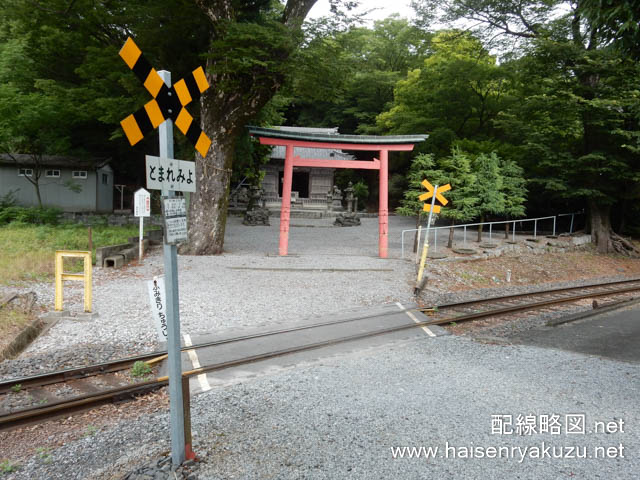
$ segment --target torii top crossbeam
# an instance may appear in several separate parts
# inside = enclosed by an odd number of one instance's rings
[[[316,134],[257,127],[249,127],[250,135],[259,138],[261,144],[286,147],[285,155],[280,227],[279,255],[287,255],[290,214],[293,167],[370,169],[379,170],[380,187],[379,192],[379,258],[387,258],[388,254],[388,151],[412,151],[415,144],[425,140],[428,135],[366,136],[360,135]],[[331,160],[294,157],[294,147],[368,151],[379,152],[378,158],[370,160]]]

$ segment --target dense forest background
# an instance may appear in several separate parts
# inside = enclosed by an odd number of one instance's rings
[[[545,215],[586,210],[590,230],[601,252],[611,249],[611,234],[640,235],[640,37],[640,2],[548,1],[455,0],[448,2],[414,0],[416,15],[412,20],[392,16],[368,26],[348,12],[352,2],[334,1],[331,17],[304,21],[315,0],[268,1],[142,0],[5,0],[0,8],[0,151],[38,155],[59,154],[110,158],[119,183],[144,184],[143,155],[158,153],[155,134],[131,148],[118,123],[149,100],[148,94],[117,54],[128,35],[133,37],[153,66],[171,71],[175,82],[200,65],[205,65],[212,88],[202,97],[200,113],[195,105],[188,107],[215,143],[206,158],[199,157],[185,138],[176,134],[176,158],[197,158],[200,190],[189,212],[193,254],[221,252],[228,189],[244,177],[258,183],[266,152],[253,144],[246,132],[247,124],[339,127],[340,133],[381,135],[428,133],[428,140],[409,153],[390,156],[390,204],[412,215],[417,179],[426,174],[448,180],[460,191],[448,217],[453,221]],[[368,185],[370,204],[376,205],[378,179],[367,173],[346,170],[338,175],[339,188],[351,182]],[[202,220],[203,211],[215,220]]]

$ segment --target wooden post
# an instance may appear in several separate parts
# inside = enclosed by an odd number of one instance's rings
[[[90,225],[88,228],[88,248],[89,252],[92,252],[93,248],[92,237],[92,228]]]
[[[183,411],[184,423],[185,456],[186,460],[192,460],[196,458],[196,456],[192,449],[193,442],[192,438],[190,408],[190,394],[189,377],[183,375],[182,380],[182,397],[184,409]]]

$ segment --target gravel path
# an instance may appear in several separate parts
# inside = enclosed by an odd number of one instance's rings
[[[193,399],[192,414],[195,451],[205,460],[196,470],[199,479],[313,479],[336,478],[365,479],[484,478],[555,479],[562,478],[601,479],[636,479],[639,470],[640,418],[635,395],[640,387],[639,366],[538,347],[483,345],[461,337],[440,337],[433,339],[398,343],[389,347],[343,355],[208,392]],[[52,453],[48,463],[35,459],[7,478],[115,478],[167,450],[167,415],[162,413],[94,434],[91,438],[71,443]],[[393,458],[391,447],[417,446],[446,448],[446,444],[460,448],[507,447],[513,458],[488,458]],[[492,434],[492,415],[512,415],[515,430],[517,415],[560,415],[561,434],[504,435]],[[622,422],[623,433],[565,434],[566,415],[585,414],[587,431],[592,430],[596,421]],[[543,449],[543,442],[564,455],[580,454],[594,455],[597,447],[614,447],[616,458],[535,458],[534,446]],[[528,446],[527,459],[519,457]]]
[[[278,241],[278,219],[272,219],[272,227],[245,227],[237,216],[228,220],[224,255],[204,257],[179,256],[179,281],[182,334],[196,335],[234,328],[275,325],[302,317],[308,317],[356,307],[393,302],[409,302],[412,298],[413,265],[399,259],[399,231],[412,221],[403,217],[393,217],[389,260],[377,258],[377,218],[364,218],[361,227],[343,228],[331,226],[331,219],[292,219],[290,250],[292,255],[284,258],[276,256]],[[163,273],[162,248],[155,248],[144,260],[144,264],[117,270],[94,268],[93,306],[100,318],[91,321],[63,320],[34,342],[18,360],[0,363],[0,378],[27,375],[49,370],[99,362],[157,349],[156,334],[152,323],[146,282]],[[81,282],[67,282],[65,286],[65,307],[74,313],[82,309],[82,294]],[[52,308],[54,295],[53,284],[37,284],[24,288],[36,292],[40,304]]]
[[[279,218],[272,218],[272,226],[245,227],[239,217],[229,217],[225,239],[224,255],[205,257],[179,256],[181,332],[194,336],[228,329],[275,326],[302,317],[309,317],[357,307],[397,302],[411,302],[415,275],[414,264],[401,258],[401,230],[414,228],[414,219],[390,216],[389,259],[378,259],[378,218],[363,218],[361,227],[332,227],[332,219],[292,219],[290,234],[290,257],[278,257]],[[93,285],[94,310],[100,317],[93,321],[63,320],[34,342],[18,359],[0,363],[0,379],[30,375],[52,370],[96,363],[155,350],[158,346],[150,312],[146,282],[163,273],[162,248],[154,248],[140,265],[134,265],[118,270],[95,268]],[[453,302],[469,297],[531,290],[532,286],[502,285],[499,291],[489,289],[465,293],[446,293],[440,285],[447,284],[447,264],[434,262],[429,267],[430,280],[421,298],[427,303]],[[67,282],[65,286],[65,307],[76,313],[81,310],[83,293],[80,282]],[[48,309],[53,305],[54,289],[51,283],[24,286],[23,291],[35,291],[40,305]],[[0,295],[11,289],[0,287]]]

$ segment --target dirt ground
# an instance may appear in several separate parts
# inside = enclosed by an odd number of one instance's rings
[[[0,299],[0,360],[4,359],[4,354],[8,353],[6,350],[16,337],[30,324],[36,319],[36,310],[32,304],[36,299],[29,296],[21,296],[15,297],[9,296],[4,299]]]
[[[619,276],[640,277],[640,260],[614,255],[601,255],[590,249],[559,253],[533,254],[509,254],[485,260],[473,260],[460,262],[432,263],[433,278],[432,287],[436,281],[438,291],[456,291],[496,287],[500,285],[514,285],[541,284],[576,280],[580,279]],[[510,270],[510,282],[506,281]]]
[[[7,460],[12,464],[18,464],[36,454],[40,461],[47,462],[50,451],[68,442],[93,435],[99,430],[109,425],[114,421],[135,420],[143,415],[154,413],[162,409],[169,410],[169,398],[166,388],[121,404],[109,404],[87,412],[70,417],[8,431],[0,431],[0,444],[3,450],[0,460]]]

